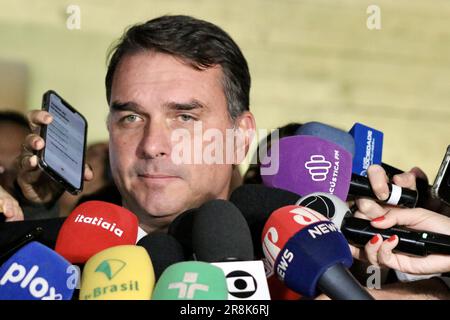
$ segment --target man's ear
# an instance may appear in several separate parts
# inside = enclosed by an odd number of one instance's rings
[[[255,119],[252,113],[248,111],[245,111],[235,119],[235,141],[234,145],[235,149],[235,155],[234,159],[236,164],[240,164],[245,158],[249,150],[251,144],[255,136],[256,132],[256,124]]]

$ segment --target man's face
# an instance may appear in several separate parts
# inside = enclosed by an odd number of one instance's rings
[[[115,72],[111,93],[110,115],[107,122],[110,134],[110,161],[114,179],[123,197],[123,204],[140,218],[141,225],[148,231],[165,227],[180,213],[190,208],[196,207],[208,200],[218,198],[227,199],[232,170],[231,164],[175,164],[171,158],[173,147],[176,142],[172,142],[171,133],[178,129],[187,129],[191,134],[191,144],[194,139],[194,124],[201,122],[204,131],[210,128],[216,128],[225,134],[225,130],[233,126],[228,114],[226,100],[221,81],[223,72],[219,66],[200,71],[196,70],[171,55],[152,52],[143,52],[123,57]]]

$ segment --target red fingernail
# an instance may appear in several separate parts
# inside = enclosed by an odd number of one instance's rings
[[[378,242],[378,235],[377,235],[373,236],[373,237],[370,241],[371,244],[374,244]]]
[[[386,218],[383,216],[376,218],[371,221],[373,222],[379,222],[384,220]]]
[[[389,236],[391,237],[386,241],[391,242],[395,241],[397,236],[395,235],[391,235],[393,236]]]

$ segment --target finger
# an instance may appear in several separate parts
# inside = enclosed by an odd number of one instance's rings
[[[51,123],[53,119],[53,118],[49,112],[42,110],[33,110],[28,113],[27,116],[31,130],[35,133],[38,133],[39,130],[41,125],[47,125]]]
[[[4,213],[2,214],[4,215],[6,219],[11,218],[11,212],[8,210],[6,210],[6,205],[7,199],[0,199],[0,213]]]
[[[387,184],[389,180],[384,169],[379,165],[370,165],[367,171],[368,177],[372,188],[375,194],[379,200],[387,200],[389,196],[389,188]]]
[[[367,260],[364,250],[361,249],[352,245],[349,245],[350,250],[353,258],[358,260],[363,261]]]
[[[0,174],[4,173],[5,171],[5,167],[4,167],[0,165]]]
[[[359,210],[355,212],[354,216],[358,218],[367,219],[371,220],[381,216],[383,216],[387,213],[389,209],[385,207],[382,206],[373,200],[368,198],[359,198],[355,200],[355,202]]]
[[[416,177],[413,173],[409,172],[404,172],[406,173],[399,174],[394,176],[393,179],[394,184],[404,188],[408,188],[413,190],[417,190],[416,185]]]
[[[23,212],[22,211],[20,207],[16,201],[11,200],[10,203],[10,207],[9,209],[11,213],[11,216],[4,221],[8,222],[19,221],[24,220]]]
[[[23,146],[26,150],[27,151],[31,153],[35,150],[37,151],[43,149],[45,145],[45,142],[43,138],[36,134],[30,134],[26,136],[25,139]]]
[[[377,219],[372,220],[371,223],[374,227],[383,229],[391,227],[395,225],[408,226],[412,226],[417,224],[423,221],[428,217],[427,213],[425,209],[417,208],[412,209],[406,208],[391,208],[384,216]]]
[[[406,226],[413,229],[438,233],[450,234],[450,230],[448,228],[449,218],[447,217],[422,208],[398,208],[392,207],[384,217],[371,221],[372,226],[383,229],[389,228],[396,225],[401,226]]]
[[[411,173],[416,177],[425,180],[428,184],[428,178],[426,174],[421,169],[417,167],[413,167],[410,171],[410,173]]]
[[[364,248],[365,250],[366,255],[367,259],[370,263],[371,264],[378,267],[379,266],[378,259],[377,254],[378,256],[378,251],[383,243],[382,238],[380,234],[376,234],[370,241],[368,241]]]
[[[390,268],[392,268],[398,270],[399,268],[398,262],[395,255],[392,251],[397,245],[399,241],[398,236],[394,235],[393,235],[388,239],[384,241],[383,241],[378,251],[377,258],[380,264],[384,265]]]
[[[37,155],[27,155],[23,157],[22,158],[20,162],[20,167],[21,171],[20,175],[23,175],[23,173],[26,173],[34,171],[38,169],[38,159]]]
[[[91,166],[88,164],[86,164],[85,167],[84,176],[84,180],[87,181],[91,181],[94,177],[94,173]]]
[[[1,209],[0,209],[3,213],[6,219],[5,221],[9,221],[10,219],[14,217],[14,213],[12,204],[12,200],[7,198],[8,199],[3,199],[1,202]]]
[[[331,300],[328,296],[324,294],[320,294],[320,295],[313,299],[316,300]]]

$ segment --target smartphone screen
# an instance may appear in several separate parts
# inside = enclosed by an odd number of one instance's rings
[[[44,96],[44,109],[48,111],[53,117],[53,121],[46,128],[43,135],[46,145],[41,158],[44,169],[53,178],[63,184],[69,192],[74,193],[81,191],[83,183],[84,161],[84,156],[86,140],[87,124],[85,118],[53,91],[49,91]]]

